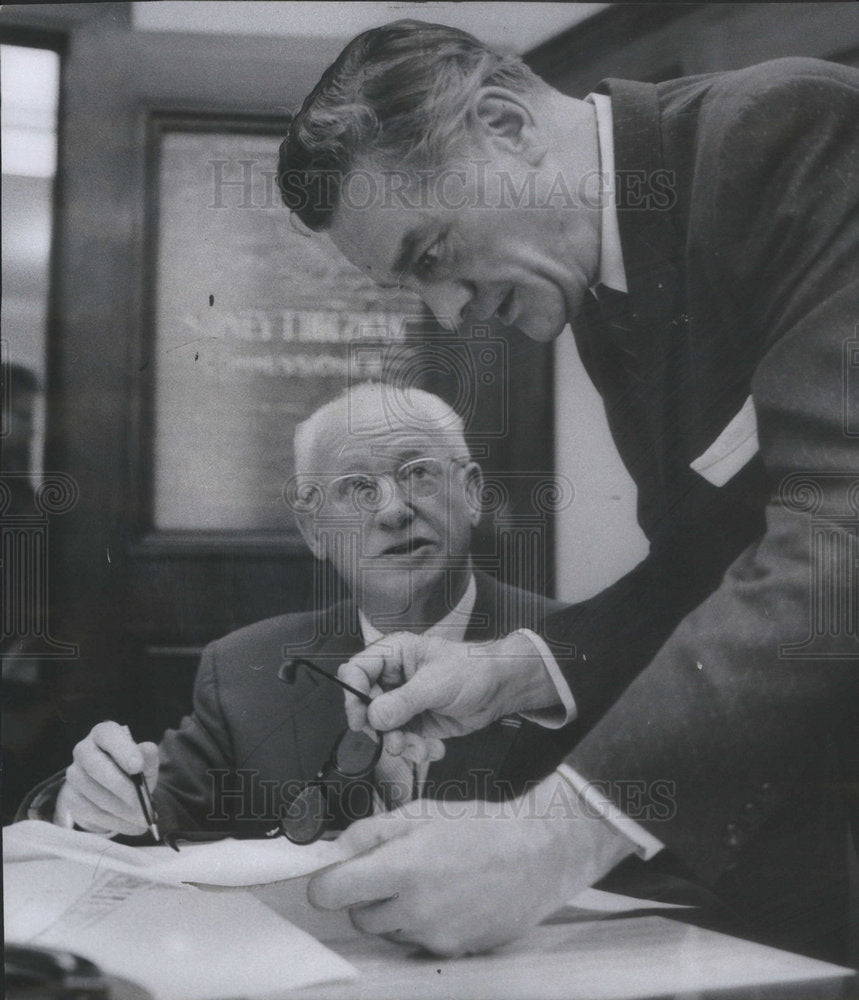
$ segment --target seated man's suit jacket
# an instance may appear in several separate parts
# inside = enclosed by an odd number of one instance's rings
[[[859,72],[817,60],[785,59],[738,71],[652,85],[610,80],[599,88],[611,97],[621,240],[629,291],[625,316],[610,316],[594,300],[572,323],[583,362],[604,400],[614,440],[639,489],[639,521],[651,541],[649,557],[607,591],[550,619],[547,627],[578,706],[578,743],[569,763],[600,786],[777,944],[814,950],[813,936],[832,941],[844,931],[847,845],[845,760],[856,759],[859,678]],[[720,440],[731,457],[732,427],[737,467],[722,485],[713,485],[690,466]],[[741,411],[750,396],[756,413],[759,453],[743,464],[755,445]]]
[[[161,769],[154,797],[163,829],[223,828],[237,831],[271,827],[303,782],[314,777],[327,759],[339,734],[346,728],[343,690],[299,668],[292,685],[278,678],[282,666],[294,657],[306,657],[331,672],[364,646],[355,605],[346,602],[319,613],[287,614],[245,627],[209,645],[203,653],[195,682],[193,710],[177,729],[166,732],[160,745]],[[475,733],[446,741],[446,757],[430,766],[421,795],[433,798],[508,797],[520,793],[528,781],[546,775],[563,757],[566,735],[518,719],[499,721]],[[544,615],[561,604],[497,583],[484,573],[476,572],[476,603],[464,638],[477,643],[499,637],[498,622],[505,621],[505,629],[541,625]]]

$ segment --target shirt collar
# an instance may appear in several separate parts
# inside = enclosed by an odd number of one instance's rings
[[[603,178],[603,199],[600,224],[600,259],[598,283],[621,292],[628,292],[619,229],[616,204],[612,101],[607,95],[592,93],[585,100],[594,105],[596,114],[601,173]]]
[[[439,635],[451,641],[462,642],[474,608],[476,597],[476,583],[474,575],[470,572],[467,586],[457,605],[446,615],[440,620],[425,630],[423,634]],[[358,614],[364,643],[368,645],[382,638],[383,634],[374,626],[359,608]]]

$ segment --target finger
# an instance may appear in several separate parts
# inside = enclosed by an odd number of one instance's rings
[[[160,765],[158,748],[156,744],[151,742],[148,742],[139,744],[139,748],[142,754],[144,762],[142,772],[149,786],[150,791],[154,789],[157,783],[159,773]]]
[[[427,751],[427,761],[432,762],[441,760],[445,755],[445,745],[443,740],[434,738],[425,738],[424,740]]]
[[[389,867],[384,860],[380,864],[376,857],[377,851],[328,869],[313,877],[308,886],[308,899],[317,909],[336,910],[390,898],[397,892],[398,874]]]
[[[405,746],[402,752],[404,759],[409,760],[416,764],[424,764],[429,758],[428,748],[426,742],[418,733],[408,732],[405,735]]]
[[[361,668],[357,666],[350,660],[338,667],[337,675],[339,679],[360,691],[369,694],[371,690],[371,681]],[[347,691],[345,695],[345,710],[349,727],[355,731],[361,731],[367,724],[367,706],[355,695]]]
[[[111,721],[106,721],[95,726],[89,735],[95,744],[113,759],[117,766],[128,774],[136,774],[142,771],[144,763],[143,753],[133,739],[127,727]]]
[[[354,656],[339,668],[338,673],[339,678],[366,693],[370,693],[371,686],[376,685],[387,688],[401,684],[406,678],[406,665],[410,673],[414,671],[416,663],[420,661],[420,651],[424,646],[419,638],[409,633],[392,633],[379,639]]]
[[[337,675],[339,679],[366,694],[370,694],[372,686],[376,685],[384,669],[384,649],[375,650],[371,645],[338,667]]]
[[[351,824],[338,838],[338,844],[350,858],[370,851],[409,832],[414,824],[414,819],[395,812],[389,812],[359,820]]]
[[[393,756],[400,756],[406,748],[406,734],[401,730],[395,730],[383,734],[383,741],[384,751]]]
[[[146,828],[141,818],[131,815],[118,815],[115,811],[103,809],[67,782],[66,791],[63,800],[64,808],[76,825],[85,830],[116,833],[132,836],[142,834]]]
[[[132,805],[137,802],[136,790],[130,776],[116,765],[112,758],[87,741],[75,747],[73,754],[73,762],[67,770],[67,781],[74,787],[101,807],[113,811]]]
[[[401,867],[409,862],[403,856],[389,850],[411,827],[407,819],[388,814],[383,817],[372,817],[355,823],[339,838],[343,845],[354,856],[341,864],[325,870],[312,878],[308,886],[308,899],[317,908],[334,910],[369,902],[391,898],[398,890],[398,884],[401,880]]]
[[[437,708],[451,700],[450,693],[431,667],[417,672],[412,678],[400,687],[381,695],[368,706],[367,716],[370,723],[374,728],[384,731],[403,727],[412,719],[425,711]]]
[[[132,789],[134,800],[130,798],[126,799],[114,794],[73,764],[66,770],[66,783],[70,789],[102,811],[112,816],[128,818],[136,815],[141,808]],[[125,781],[129,780],[126,775]]]
[[[361,932],[377,936],[385,936],[396,943],[403,944],[410,943],[408,939],[408,931],[405,925],[406,917],[396,895],[393,899],[353,907],[349,909],[350,922]]]
[[[91,737],[79,742],[72,752],[72,763],[68,771],[74,774],[79,786],[84,787],[88,781],[100,787],[123,802],[132,802],[135,797],[134,783],[128,773],[121,768],[111,756],[95,745]]]

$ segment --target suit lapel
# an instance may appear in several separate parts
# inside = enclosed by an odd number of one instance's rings
[[[293,725],[297,751],[304,779],[313,777],[327,758],[336,739],[346,726],[342,688],[314,675],[311,671],[299,667],[296,671],[292,702]],[[319,618],[319,629],[315,641],[300,648],[285,645],[282,651],[284,664],[296,656],[306,658],[333,675],[341,664],[363,648],[356,608],[350,604],[341,604],[325,611]]]
[[[658,92],[655,85],[608,79],[598,89],[610,95],[612,105],[618,220],[629,295],[628,323],[610,328],[598,322],[600,343],[594,343],[590,354],[597,356],[599,388],[605,398],[612,432],[622,457],[639,487],[639,516],[645,530],[661,516],[660,503],[686,469],[681,437],[694,415],[683,412],[685,387],[690,385],[687,333],[678,266],[682,253],[673,208],[678,194],[674,180],[663,161]]]

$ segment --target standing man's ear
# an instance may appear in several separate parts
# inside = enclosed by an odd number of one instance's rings
[[[483,479],[481,467],[475,461],[471,461],[464,467],[464,481],[466,500],[469,511],[469,520],[472,528],[476,528],[481,520],[483,504]]]
[[[535,120],[528,103],[522,96],[501,87],[483,87],[476,93],[473,109],[473,115],[478,129],[485,140],[507,151],[521,155],[530,166],[537,166],[546,154],[548,145]]]

